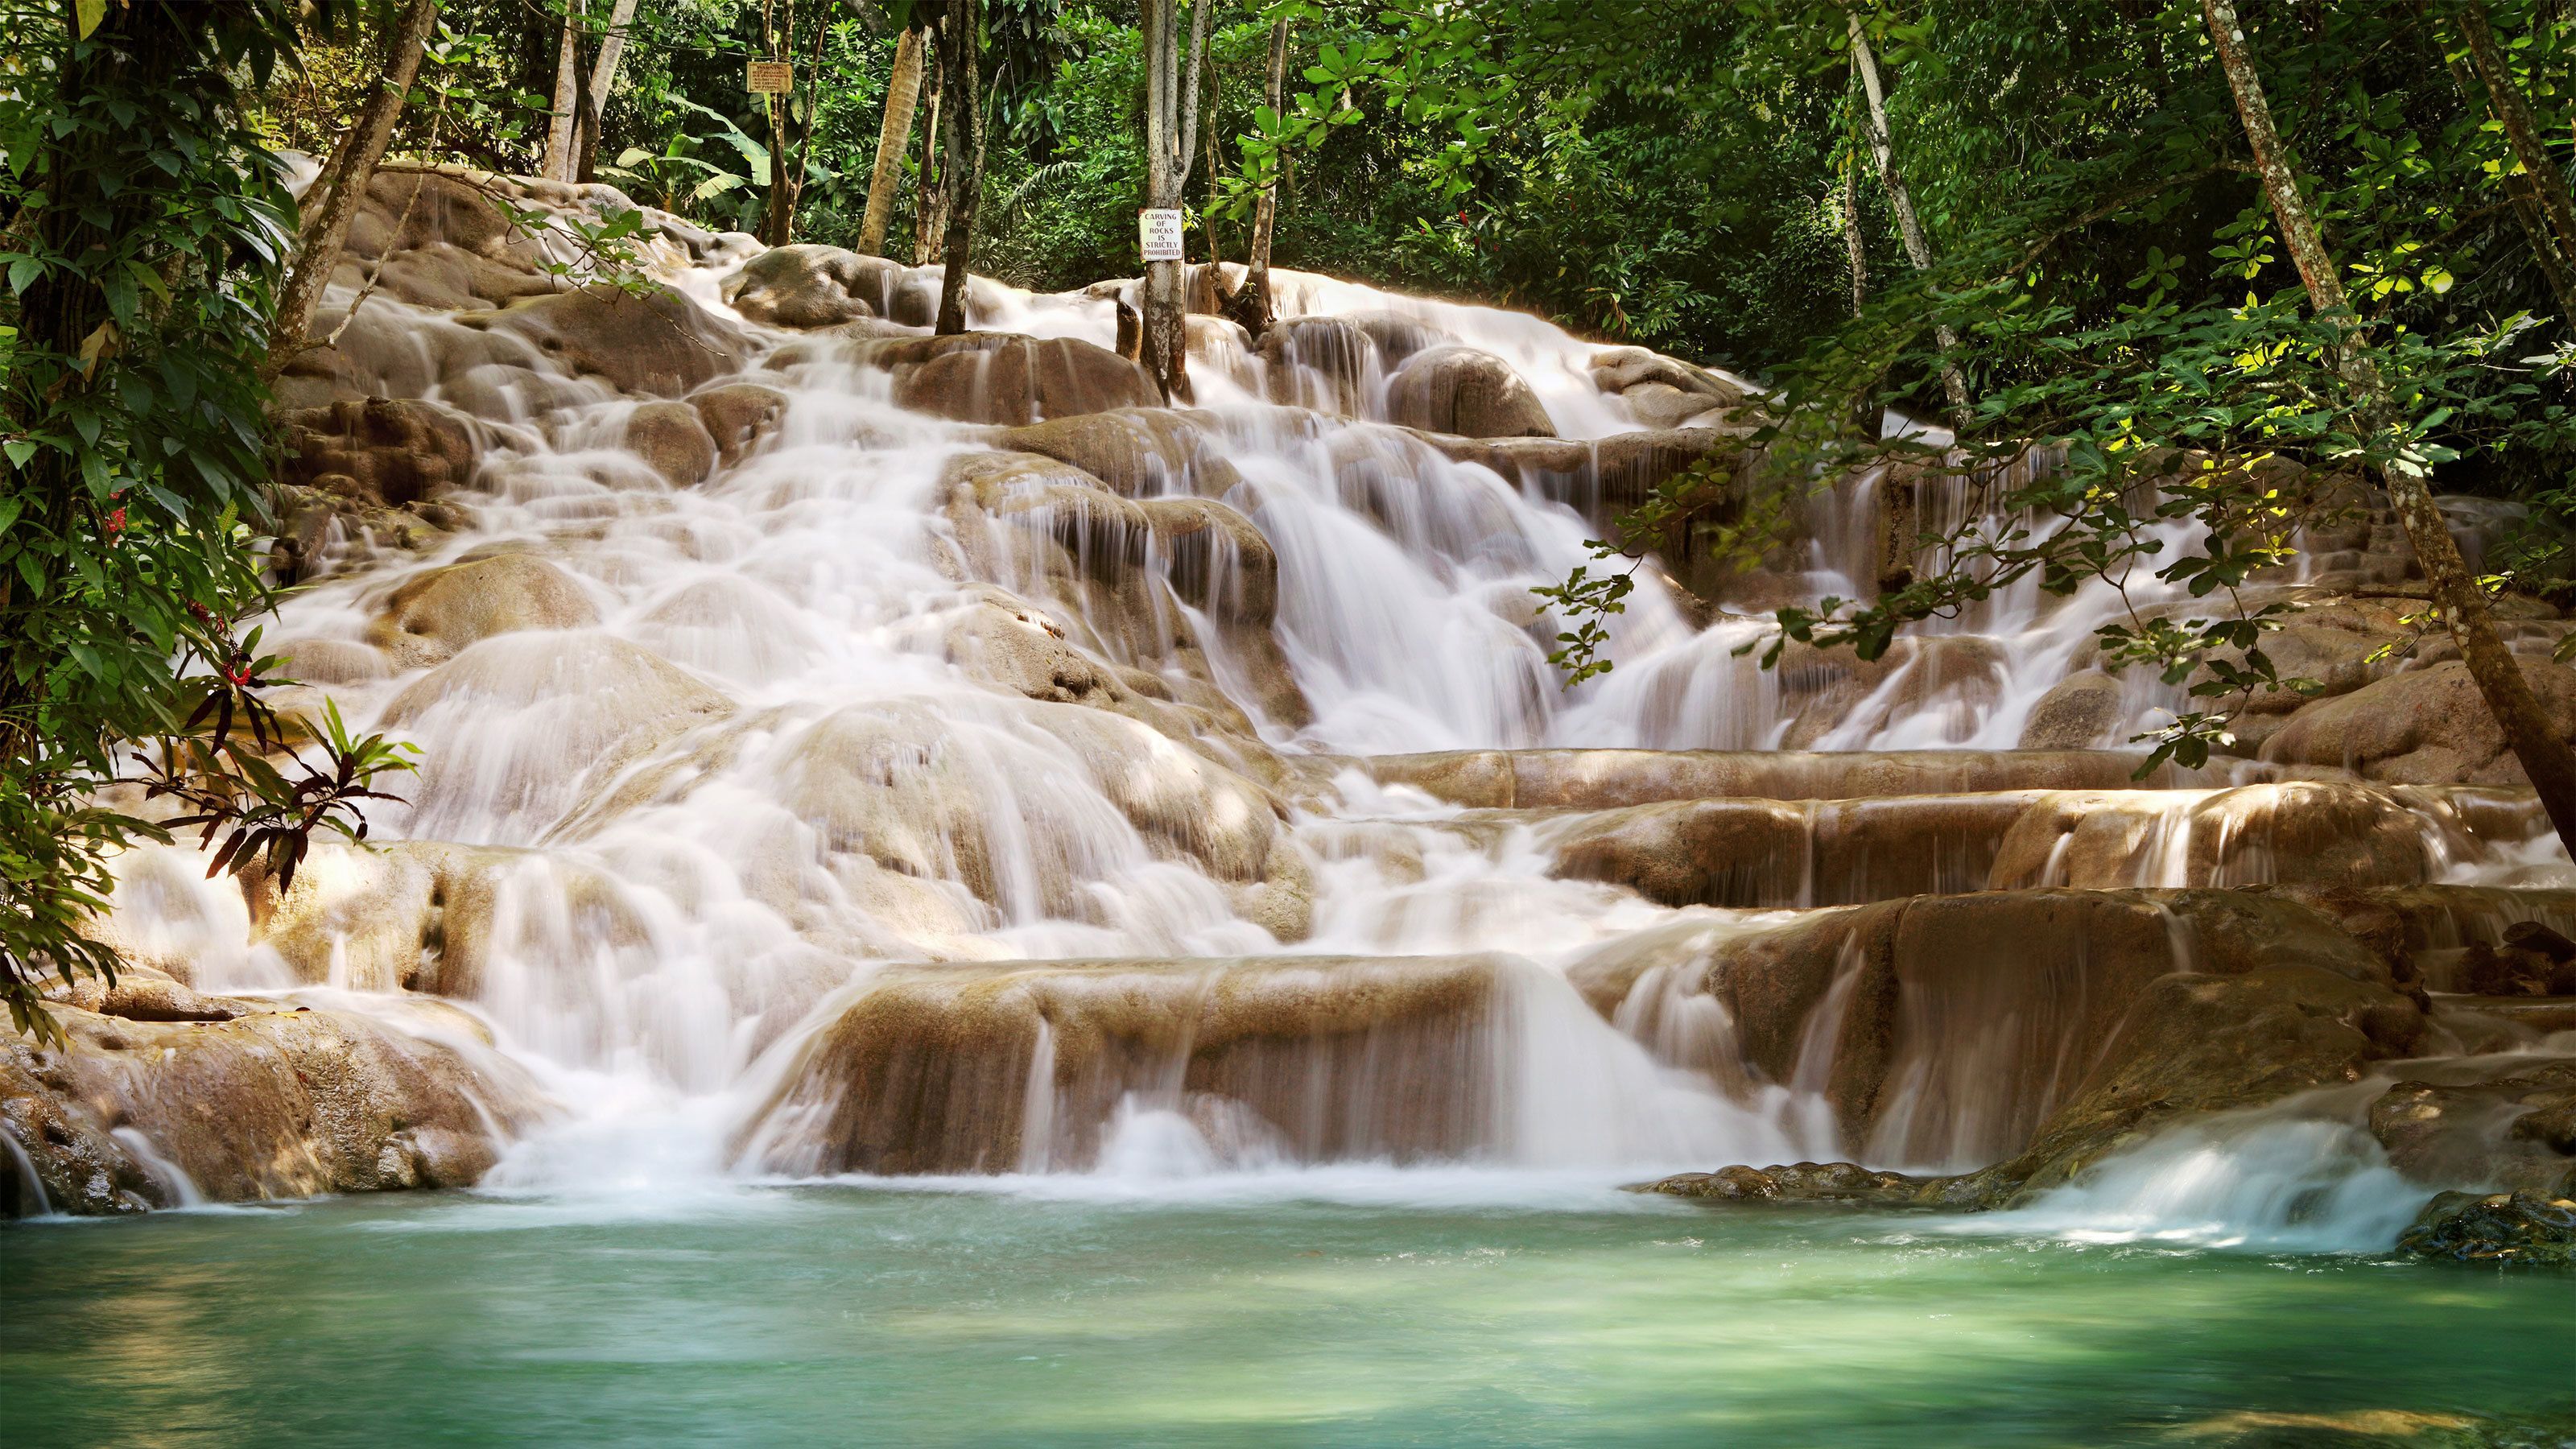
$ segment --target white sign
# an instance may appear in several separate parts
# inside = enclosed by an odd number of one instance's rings
[[[1143,260],[1149,262],[1182,260],[1184,256],[1183,235],[1183,212],[1178,209],[1144,209],[1139,212],[1140,238]]]

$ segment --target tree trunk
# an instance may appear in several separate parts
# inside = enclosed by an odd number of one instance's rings
[[[942,38],[943,93],[948,97],[944,127],[948,161],[941,174],[946,216],[943,247],[945,270],[935,332],[942,336],[966,331],[973,226],[982,184],[985,121],[980,91],[979,27],[973,6],[952,0]]]
[[[944,64],[932,67],[929,104],[923,136],[923,149],[917,184],[914,250],[914,265],[921,266],[938,260],[945,220],[944,205],[945,190],[938,175],[945,80]]]
[[[1207,66],[1207,83],[1200,131],[1204,142],[1204,157],[1207,171],[1203,179],[1204,204],[1202,209],[1209,273],[1212,285],[1222,297],[1221,252],[1216,226],[1218,153],[1217,142],[1219,83],[1215,65]]]
[[[1867,136],[1874,159],[1891,204],[1909,260],[1917,270],[1929,270],[1932,255],[1910,197],[1910,193],[1894,163],[1880,76],[1859,15],[1854,13],[1847,17],[1854,64],[1861,76],[1868,104]],[[1958,348],[1958,337],[1948,325],[1936,325],[1936,337],[1943,353],[1942,376],[1945,393],[1957,419],[1964,426],[1973,405],[1963,377],[1951,356]]]
[[[1859,157],[1855,155],[1844,169],[1840,202],[1841,224],[1848,260],[1852,316],[1856,319],[1862,317],[1867,297],[1867,273],[1866,250],[1858,213],[1858,181]]]
[[[890,74],[885,109],[868,194],[866,209],[856,249],[862,255],[883,255],[885,235],[891,219],[903,156],[907,148],[922,77],[922,31],[906,30],[899,39]]]
[[[1273,155],[1269,177],[1256,202],[1245,284],[1231,313],[1256,340],[1269,328],[1276,316],[1271,294],[1270,266],[1277,205],[1278,171],[1284,158]],[[1290,32],[1289,20],[1275,20],[1271,30],[1265,94],[1266,105],[1275,116],[1282,105]]]
[[[2549,155],[2532,112],[2516,86],[2495,37],[2484,0],[2463,0],[2460,24],[2472,62],[2485,85],[2517,160],[2523,165],[2563,256],[2576,260],[2576,199],[2571,199],[2569,184]]]
[[[2380,477],[2468,669],[2563,843],[2576,849],[2576,755],[2533,695],[2529,682],[2497,633],[2488,599],[2472,577],[2421,474],[2403,466],[2380,469]],[[2203,0],[2204,13],[2279,229],[2319,316],[2351,315],[2340,277],[2290,170],[2232,0]],[[2393,406],[2376,366],[2355,335],[2342,350],[2341,369],[2372,413],[2364,424],[2376,432]]]
[[[593,176],[605,105],[622,59],[622,52],[639,0],[615,0],[608,30],[603,39],[588,80],[576,177],[586,180]]]
[[[787,97],[783,92],[763,95],[764,108],[769,124],[770,183],[760,239],[771,247],[787,246],[792,240],[794,198],[788,182],[789,150]],[[788,59],[792,53],[794,0],[784,0],[783,24],[773,24],[774,3],[765,0],[762,9],[763,38],[771,59]]]
[[[565,11],[560,36],[557,71],[552,94],[551,118],[541,173],[547,179],[569,181],[573,174],[575,129],[577,117],[578,43],[586,0],[565,0]]]
[[[317,177],[313,187],[331,187],[304,227],[300,249],[278,297],[263,374],[270,381],[300,352],[341,254],[346,236],[391,138],[438,10],[438,0],[410,0],[397,32],[389,37],[383,67],[349,132],[346,145],[333,153],[341,174]]]
[[[1148,168],[1147,205],[1157,209],[1178,209],[1192,164],[1192,148],[1199,112],[1198,81],[1214,0],[1196,0],[1187,71],[1179,63],[1179,0],[1144,0],[1142,26],[1146,48],[1147,100],[1145,123]],[[1174,260],[1147,263],[1143,289],[1142,357],[1168,402],[1187,402],[1193,397],[1187,375],[1186,283],[1184,263]]]

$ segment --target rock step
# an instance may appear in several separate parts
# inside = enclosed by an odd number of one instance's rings
[[[1853,799],[1686,798],[1608,809],[1549,808],[1478,811],[1441,823],[1334,820],[1307,825],[1300,836],[1322,855],[1345,858],[1414,849],[1420,829],[1445,829],[1498,846],[1507,826],[1524,826],[1554,861],[1552,875],[1623,885],[1663,905],[1750,908],[1820,907],[1922,895],[2055,886],[2086,888],[2288,885],[2387,887],[2426,884],[2460,864],[2492,860],[2547,828],[2532,792],[2500,787],[2382,787],[2348,782],[2297,781],[2196,790],[2008,790]]]
[[[1562,807],[1604,809],[1661,801],[1727,798],[1830,800],[2021,790],[2119,790],[2199,788],[2287,779],[2352,779],[2345,771],[2233,761],[2224,771],[2160,766],[2143,780],[2136,777],[2143,753],[2099,750],[1970,751],[1944,750],[1840,752],[1762,751],[1669,751],[1607,748],[1452,751],[1358,757],[1351,762],[1382,785],[1410,786],[1452,804],[1480,808]]]

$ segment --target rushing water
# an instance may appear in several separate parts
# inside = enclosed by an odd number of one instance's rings
[[[1295,1188],[1151,1201],[1057,1189],[760,1188],[622,1204],[448,1196],[165,1215],[144,1222],[19,1228],[0,1264],[0,1355],[12,1444],[1021,1444],[2094,1446],[2120,1444],[2567,1444],[2576,1430],[2565,1281],[2383,1263],[1943,1236],[1914,1219],[1778,1212],[1711,1215],[1535,1179],[1512,1185],[1517,1204],[1476,1206],[1496,1185],[1358,1171]]]

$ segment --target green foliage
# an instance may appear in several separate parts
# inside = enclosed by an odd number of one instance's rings
[[[266,607],[249,548],[263,505],[266,439],[257,367],[293,209],[233,90],[237,78],[266,78],[287,55],[294,17],[282,0],[199,8],[137,1],[86,21],[85,36],[27,5],[6,12],[20,74],[0,99],[0,212],[9,303],[0,321],[0,660],[0,990],[21,1030],[47,1030],[36,987],[43,973],[113,972],[114,953],[79,934],[108,891],[112,855],[135,840],[165,838],[165,826],[110,808],[101,792],[121,778],[194,801],[208,830],[237,826],[224,863],[259,857],[289,870],[312,829],[344,828],[347,808],[394,759],[378,740],[352,740],[334,726],[319,770],[301,763],[257,692],[271,680],[231,623]],[[121,769],[119,749],[152,740],[158,766]]]

